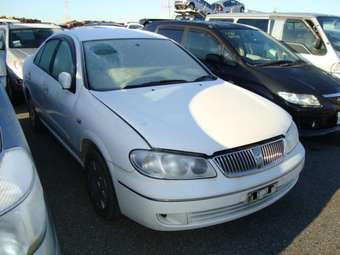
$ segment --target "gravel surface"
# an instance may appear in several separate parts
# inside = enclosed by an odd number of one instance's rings
[[[65,255],[110,254],[257,254],[340,254],[340,134],[304,140],[307,154],[306,165],[299,182],[291,192],[275,204],[259,212],[239,220],[203,229],[191,231],[166,233],[153,231],[145,228],[124,217],[116,222],[108,222],[97,217],[89,201],[86,188],[84,175],[80,166],[47,130],[40,134],[33,133],[29,124],[25,107],[18,106],[17,113],[31,148],[46,195],[48,202],[53,214],[62,249]]]

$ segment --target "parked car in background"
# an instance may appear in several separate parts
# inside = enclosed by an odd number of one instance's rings
[[[127,25],[126,23],[126,28],[131,29],[143,29],[144,27],[144,26],[138,23],[128,23]]]
[[[245,10],[245,6],[244,4],[239,2],[240,1],[232,0],[222,0],[217,2],[216,2],[211,5],[211,9],[213,10],[213,13],[243,13]]]
[[[223,21],[232,22],[254,26],[259,28],[286,44],[298,54],[307,61],[322,69],[340,79],[340,17],[320,14],[300,13],[249,13],[239,14],[234,13],[230,14],[217,14],[206,16],[206,21]]]
[[[323,71],[304,61],[288,48],[282,44],[258,29],[242,25],[229,23],[197,22],[179,22],[173,21],[154,23],[145,27],[146,30],[153,31],[169,37],[181,44],[209,67],[215,74],[223,79],[234,83],[258,94],[276,103],[285,109],[292,115],[300,130],[301,135],[306,136],[321,135],[340,131],[340,81]]]
[[[185,10],[190,9],[188,10],[196,11],[201,13],[208,14],[213,13],[212,10],[211,5],[207,2],[204,0],[176,0],[175,3],[175,8],[177,11],[180,10]]]
[[[26,60],[24,68],[24,87],[33,126],[44,124],[86,169],[90,198],[98,214],[107,219],[113,219],[119,216],[120,212],[139,223],[155,230],[171,231],[198,228],[233,220],[257,211],[273,203],[286,194],[296,183],[304,165],[305,151],[299,140],[297,128],[289,114],[271,102],[251,92],[217,78],[200,62],[178,44],[160,35],[143,31],[118,28],[80,28],[59,33],[49,38],[41,47],[37,53]]]
[[[0,85],[0,255],[22,254],[45,255],[47,254],[54,255],[60,254],[60,251],[55,231],[45,202],[43,190],[31,156],[30,150],[6,93],[4,86]]]
[[[58,26],[46,24],[11,23],[4,25],[0,25],[0,38],[2,38],[0,51],[1,56],[5,57],[7,76],[6,89],[8,94],[11,99],[14,99],[18,94],[22,93],[22,78],[23,80],[22,71],[23,63],[26,57],[30,55],[39,47],[42,42],[55,32],[61,30]]]

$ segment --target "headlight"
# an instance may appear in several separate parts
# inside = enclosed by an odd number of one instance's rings
[[[36,176],[35,170],[30,158],[24,150],[18,149],[5,151],[0,160],[0,255],[25,254],[32,254],[39,246],[42,240],[46,230],[47,216],[42,187],[41,186],[38,176]]]
[[[285,149],[285,153],[287,154],[291,152],[297,145],[299,141],[299,135],[297,127],[295,123],[293,121],[290,127],[286,133],[285,138],[286,144]]]
[[[278,95],[285,100],[290,103],[298,105],[305,107],[322,107],[317,97],[313,95],[305,94],[298,94],[286,92],[279,92]]]
[[[216,177],[216,172],[207,160],[203,158],[190,156],[181,155],[169,153],[158,152],[143,150],[136,150],[130,153],[130,160],[133,166],[141,173],[150,177],[159,179],[178,180],[199,179]]]

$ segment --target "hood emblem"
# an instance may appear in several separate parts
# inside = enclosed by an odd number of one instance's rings
[[[256,163],[257,168],[259,169],[264,167],[264,159],[261,148],[262,147],[258,146],[252,149],[251,150],[252,153],[255,161]]]

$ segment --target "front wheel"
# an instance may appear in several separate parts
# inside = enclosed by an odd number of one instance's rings
[[[117,198],[115,193],[112,179],[105,161],[101,155],[97,150],[93,149],[93,150],[89,152],[88,156],[86,157],[85,168],[87,175],[87,183],[89,195],[93,206],[97,214],[107,220],[112,220],[116,219],[120,217],[120,211]]]

